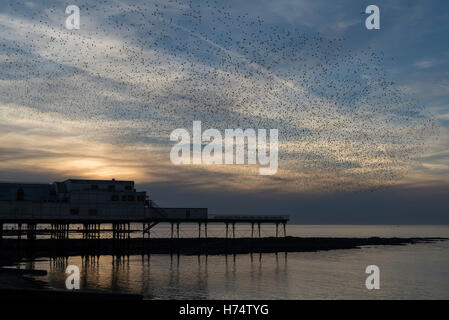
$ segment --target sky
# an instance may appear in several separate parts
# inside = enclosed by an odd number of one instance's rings
[[[209,207],[209,213],[288,214],[295,223],[382,224],[447,224],[449,204],[449,52],[448,31],[449,5],[444,1],[343,1],[301,0],[267,1],[77,1],[8,1],[0,9],[0,181],[51,182],[71,178],[135,180],[139,189],[147,190],[151,198],[163,206]],[[250,128],[279,130],[279,171],[273,176],[260,176],[255,165],[175,165],[170,162],[170,133],[178,127],[191,131],[194,120],[201,121],[204,129]],[[80,30],[67,30],[65,9],[70,3],[80,7]],[[365,9],[370,3],[380,7],[380,30],[367,30]]]

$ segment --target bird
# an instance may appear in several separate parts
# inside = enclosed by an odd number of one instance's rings
[[[200,120],[207,126],[221,130],[229,128],[279,129],[279,165],[285,175],[280,178],[289,180],[297,188],[318,187],[322,190],[375,190],[392,184],[405,174],[436,129],[435,121],[425,114],[424,106],[412,99],[391,80],[384,65],[385,55],[372,48],[353,50],[345,46],[347,39],[337,34],[331,37],[298,27],[270,23],[261,16],[242,11],[217,0],[124,1],[113,3],[103,0],[92,3],[80,0],[81,26],[79,30],[65,30],[63,10],[57,2],[39,10],[27,8],[23,1],[10,1],[4,12],[10,19],[1,22],[2,26],[0,54],[4,57],[0,74],[2,81],[0,92],[3,101],[11,101],[31,108],[41,115],[55,113],[67,120],[96,122],[92,138],[105,137],[114,144],[133,145],[154,142],[169,145],[168,136],[175,128],[189,128],[194,120]]]

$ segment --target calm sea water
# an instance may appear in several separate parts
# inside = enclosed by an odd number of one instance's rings
[[[81,288],[85,290],[96,290],[117,292],[140,293],[148,299],[449,299],[449,241],[435,243],[398,246],[376,246],[350,250],[338,250],[307,253],[251,254],[219,256],[192,256],[162,255],[118,257],[107,256],[93,257],[75,257],[52,259],[40,259],[36,261],[22,263],[21,267],[49,270],[48,276],[40,278],[55,288],[65,288],[65,269],[67,265],[72,264],[79,266],[81,273]],[[449,237],[449,226],[289,226],[287,231],[289,235],[297,236],[366,237],[370,236],[391,237]],[[380,268],[380,289],[370,291],[365,288],[365,267],[374,264]],[[220,233],[223,227],[211,227],[210,233]],[[266,227],[262,234],[268,234],[274,230]],[[238,231],[245,234],[246,228]]]

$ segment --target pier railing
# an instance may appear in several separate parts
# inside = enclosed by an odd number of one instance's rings
[[[261,222],[284,222],[289,221],[289,216],[287,215],[208,215],[208,220],[211,222],[215,221],[213,220],[220,221],[226,221],[226,220],[230,221]]]

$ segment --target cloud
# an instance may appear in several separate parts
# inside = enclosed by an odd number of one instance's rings
[[[416,61],[414,64],[414,66],[420,69],[425,69],[434,67],[437,63],[436,61],[428,60],[419,60],[421,61]]]
[[[294,190],[321,190],[377,188],[398,181],[413,164],[413,158],[419,154],[433,132],[433,123],[419,105],[385,76],[380,55],[368,50],[349,52],[344,49],[342,40],[324,38],[317,34],[301,32],[298,28],[265,22],[254,17],[240,16],[216,3],[204,10],[196,4],[174,3],[167,4],[156,1],[136,5],[118,1],[115,5],[78,3],[82,9],[82,25],[79,31],[66,31],[58,14],[61,2],[34,14],[17,9],[0,15],[2,47],[0,51],[3,65],[0,83],[2,123],[2,146],[17,155],[17,160],[10,157],[2,164],[2,170],[22,168],[28,172],[33,170],[88,177],[117,178],[131,176],[140,181],[178,181],[200,188],[274,189],[280,186]],[[263,178],[253,174],[256,168],[219,166],[173,167],[168,161],[170,132],[179,127],[189,128],[193,120],[201,120],[207,128],[281,128],[279,176]],[[355,20],[344,20],[343,30],[354,24]],[[299,6],[310,11],[314,8],[300,1]]]

